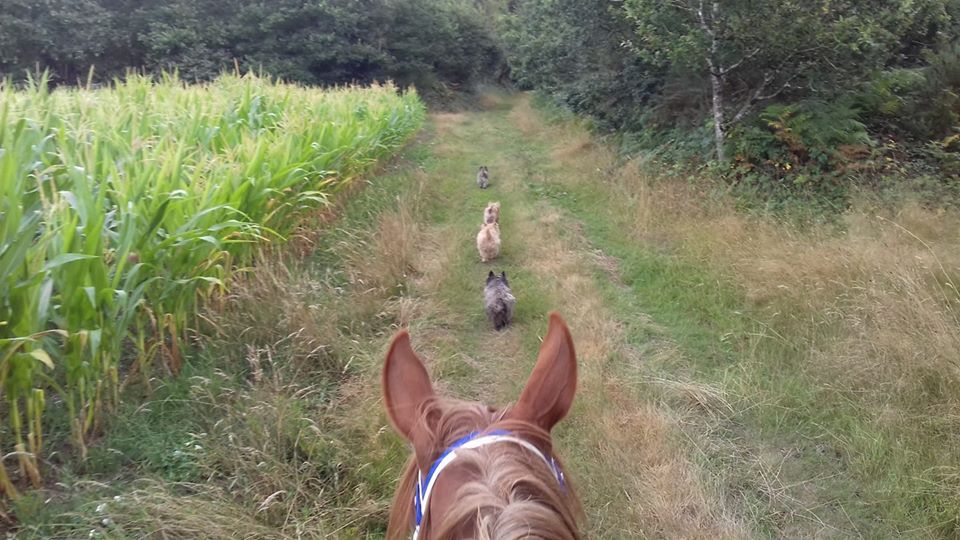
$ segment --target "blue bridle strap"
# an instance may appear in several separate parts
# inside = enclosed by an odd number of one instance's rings
[[[419,477],[414,499],[416,515],[416,524],[418,527],[421,523],[424,509],[420,506],[423,498],[425,487],[431,485],[439,464],[452,452],[467,442],[476,438],[479,432],[472,432],[451,444],[433,463],[425,479]],[[418,478],[420,475],[420,471],[418,471]]]
[[[534,445],[517,437],[507,430],[496,430],[487,432],[473,432],[459,439],[450,445],[432,464],[425,478],[418,469],[418,478],[414,496],[415,528],[412,539],[418,540],[419,535],[430,493],[438,475],[445,467],[457,457],[455,451],[461,448],[469,449],[499,442],[510,442],[525,447],[544,461],[551,470],[560,486],[565,487],[564,475],[555,459],[551,456],[546,455]]]

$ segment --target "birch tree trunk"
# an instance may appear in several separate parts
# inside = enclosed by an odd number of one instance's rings
[[[721,163],[726,163],[725,143],[724,90],[723,79],[722,75],[712,72],[710,76],[712,88],[712,109],[714,121],[714,131],[717,159]]]
[[[712,97],[712,109],[714,121],[714,131],[717,159],[721,163],[726,162],[725,143],[724,89],[726,71],[720,63],[718,38],[715,26],[720,16],[720,8],[718,0],[712,3],[710,20],[708,21],[704,13],[703,0],[700,0],[697,12],[700,25],[710,40],[709,48],[706,59],[710,74]]]

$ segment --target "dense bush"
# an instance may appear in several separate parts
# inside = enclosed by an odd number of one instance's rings
[[[592,116],[600,127],[621,132],[634,150],[638,147],[686,162],[719,161],[734,181],[766,185],[775,191],[826,188],[834,195],[856,180],[903,175],[914,169],[900,162],[924,162],[918,168],[956,175],[957,142],[952,136],[960,124],[960,46],[954,41],[960,27],[960,0],[921,0],[914,2],[874,2],[869,0],[726,2],[627,0],[622,2],[557,0],[531,0],[513,5],[502,23],[506,57],[517,80],[526,87],[540,90],[574,111]]]
[[[779,173],[802,171],[814,174],[838,170],[856,159],[869,154],[873,142],[864,125],[858,120],[859,112],[844,103],[803,102],[798,104],[782,105],[771,105],[765,108],[754,121],[742,127],[734,138],[735,159],[752,167],[765,167]],[[795,182],[803,182],[799,177]]]
[[[960,124],[960,44],[953,44],[937,53],[929,55],[927,66],[915,68],[905,68],[882,71],[866,82],[864,90],[856,95],[858,105],[874,130],[894,133],[920,141],[945,137]]]
[[[176,69],[183,81],[211,80],[225,70],[260,71],[286,80],[312,84],[337,84],[392,79],[401,85],[415,84],[423,91],[441,91],[446,85],[463,86],[493,75],[500,63],[499,48],[482,12],[468,3],[449,0],[277,0],[269,2],[254,0],[46,0],[4,0],[4,17],[0,18],[0,73],[19,79],[36,68],[50,69],[53,82],[70,84],[85,80],[92,65],[94,80],[108,80],[133,67],[153,73]]]
[[[504,18],[502,28],[505,51],[514,78],[521,88],[543,90],[570,109],[596,118],[602,127],[638,130],[645,124],[645,106],[658,95],[663,78],[660,71],[634,55],[626,54],[622,44],[630,38],[631,29],[628,23],[614,11],[607,0],[532,0],[515,4],[515,9]]]

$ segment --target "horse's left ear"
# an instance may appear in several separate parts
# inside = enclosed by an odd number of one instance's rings
[[[549,325],[547,334],[542,343],[535,367],[523,390],[517,403],[509,414],[510,418],[530,422],[548,431],[568,413],[573,401],[577,384],[577,371],[576,358],[573,341],[566,323],[558,313],[552,312],[549,316]]]
[[[404,330],[397,333],[392,340],[386,358],[382,378],[382,387],[386,409],[395,429],[409,441],[414,442],[414,430],[419,420],[420,405],[435,394],[426,369],[411,347],[409,333]]]

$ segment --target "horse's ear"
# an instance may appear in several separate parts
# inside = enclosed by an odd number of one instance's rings
[[[519,399],[509,415],[512,418],[532,423],[548,431],[568,413],[574,398],[577,382],[577,371],[576,358],[573,341],[568,328],[562,317],[554,311],[549,314],[549,326],[547,334],[541,346],[535,367],[523,390]]]
[[[405,329],[396,334],[392,340],[386,358],[382,378],[382,387],[385,405],[389,416],[396,430],[408,440],[413,441],[413,432],[419,420],[418,416],[420,405],[435,394],[426,369],[411,347],[409,334]]]

